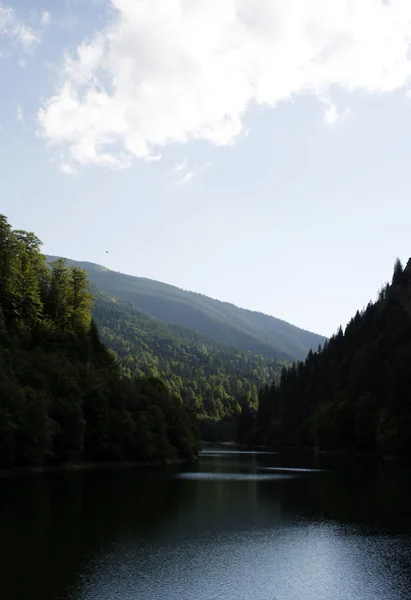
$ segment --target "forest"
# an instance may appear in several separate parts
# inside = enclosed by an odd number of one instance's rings
[[[41,241],[32,233],[12,229],[5,216],[0,216],[0,466],[57,464],[76,461],[119,460],[151,462],[192,458],[198,454],[200,438],[212,441],[236,440],[247,445],[289,446],[328,451],[411,456],[411,259],[405,268],[397,259],[391,283],[383,286],[377,298],[321,346],[308,352],[305,360],[292,363],[229,346],[195,330],[156,318],[130,303],[90,284],[86,271],[61,259],[48,261],[41,251]]]
[[[0,466],[59,464],[76,461],[121,460],[150,462],[193,458],[197,455],[200,440],[198,422],[193,411],[157,377],[127,376],[121,368],[115,356],[102,342],[95,322],[92,318],[93,299],[86,274],[82,269],[67,266],[62,258],[48,265],[40,250],[41,242],[33,233],[13,229],[4,215],[0,215]]]
[[[326,338],[303,330],[273,317],[250,311],[160,282],[116,272],[97,264],[67,259],[67,265],[85,270],[95,299],[92,314],[104,344],[115,353],[123,374],[129,377],[156,377],[162,380],[170,393],[176,396],[196,414],[203,439],[209,441],[230,441],[236,437],[240,417],[244,406],[256,411],[258,402],[258,390],[268,382],[279,380],[282,368],[298,358],[305,357],[310,348],[317,348]],[[56,262],[57,257],[47,256],[49,263]]]
[[[371,302],[351,319],[343,331],[342,327],[316,352],[310,351],[306,359],[283,369],[279,382],[264,386],[259,392],[259,405],[257,410],[250,409],[243,412],[239,434],[242,443],[281,446],[313,447],[320,451],[343,451],[351,453],[391,456],[411,456],[411,258],[405,268],[397,259],[391,283],[382,288],[375,302]]]
[[[198,419],[203,439],[210,441],[229,441],[234,439],[242,407],[246,405],[256,410],[258,402],[258,389],[267,382],[279,379],[281,369],[288,363],[272,358],[266,358],[251,352],[228,347],[190,329],[161,321],[139,310],[131,303],[123,302],[100,290],[94,290],[95,300],[93,314],[103,342],[116,354],[123,373],[129,377],[154,377],[162,379],[170,393],[176,396],[195,413]]]

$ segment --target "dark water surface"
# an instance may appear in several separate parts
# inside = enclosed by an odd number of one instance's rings
[[[328,458],[287,454],[238,452],[209,446],[197,464],[176,468],[139,470],[127,468],[2,478],[0,482],[0,596],[9,600],[411,600],[411,512],[410,491],[411,467],[391,464],[347,463]]]

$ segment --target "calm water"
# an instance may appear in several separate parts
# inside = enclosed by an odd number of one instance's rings
[[[0,479],[0,596],[9,600],[411,600],[411,504],[409,498],[410,466],[346,464],[329,459],[282,454],[245,453],[209,447],[195,466],[152,470],[119,469],[5,478]]]

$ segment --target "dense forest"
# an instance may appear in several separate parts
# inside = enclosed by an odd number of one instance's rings
[[[129,377],[160,377],[170,394],[181,399],[184,405],[189,406],[197,417],[203,439],[211,441],[228,441],[235,437],[243,407],[256,411],[258,402],[258,390],[266,383],[279,379],[282,368],[296,358],[305,357],[310,348],[317,348],[326,338],[300,329],[273,317],[250,311],[166,284],[152,280],[122,274],[92,263],[67,260],[69,266],[86,269],[95,301],[92,314],[104,344],[114,352],[125,375]],[[52,263],[59,259],[48,256],[48,261]]]
[[[364,310],[356,313],[344,330],[340,329],[316,352],[309,352],[306,360],[283,369],[279,383],[263,387],[259,394],[259,407],[257,411],[247,410],[242,413],[239,436],[243,442],[265,444],[273,446],[311,446],[324,451],[345,450],[351,452],[400,456],[411,456],[411,258],[405,269],[398,259],[395,265],[392,282],[382,288],[375,302],[370,302]]]
[[[86,271],[59,258],[48,263],[40,251],[41,243],[33,233],[12,229],[5,216],[0,216],[0,465],[52,464],[80,460],[137,460],[146,461],[193,458],[198,451],[200,433],[205,440],[229,440],[236,436],[241,443],[280,446],[313,447],[320,450],[411,456],[411,258],[405,269],[397,260],[391,284],[385,285],[373,302],[315,351],[310,350],[305,360],[291,363],[224,344],[197,330],[159,319],[130,302],[90,285]]]
[[[93,290],[96,298],[93,314],[103,342],[115,352],[124,373],[129,377],[157,377],[162,379],[171,394],[180,398],[184,404],[189,406],[198,418],[203,438],[210,440],[232,440],[235,435],[238,420],[244,405],[257,410],[259,388],[266,382],[278,379],[285,362],[222,345],[197,332],[156,319],[136,308],[133,304],[120,301],[99,290]]]
[[[220,344],[266,357],[278,359],[288,362],[304,359],[310,349],[314,350],[325,341],[324,337],[301,329],[277,318],[253,311],[243,309],[229,303],[219,301],[198,293],[191,292],[157,281],[116,272],[96,264],[66,260],[69,265],[84,268],[92,285],[120,301],[130,303],[137,309],[162,322],[185,328],[214,340]],[[48,257],[49,261],[57,257]]]
[[[199,446],[199,430],[195,414],[156,377],[128,377],[122,372],[114,355],[103,345],[91,313],[93,302],[86,274],[82,269],[66,266],[64,259],[56,260],[49,267],[40,251],[41,241],[32,233],[13,229],[2,214],[0,220],[0,462],[1,466],[54,464],[79,460],[134,460],[143,461],[189,459],[197,454]]]

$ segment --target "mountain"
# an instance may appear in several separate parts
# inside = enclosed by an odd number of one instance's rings
[[[103,342],[115,352],[125,375],[130,378],[157,377],[162,379],[173,396],[180,397],[184,405],[188,405],[199,419],[203,437],[209,439],[232,440],[235,434],[236,422],[244,404],[257,408],[258,390],[265,382],[278,379],[285,362],[222,345],[192,330],[161,321],[139,310],[132,304],[121,301],[100,290],[94,290],[95,298],[93,316]]]
[[[265,387],[259,394],[259,406],[256,416],[249,409],[243,413],[241,431],[244,441],[273,445],[314,446],[321,450],[335,450],[411,457],[411,258],[405,269],[398,259],[395,265],[392,281],[382,288],[375,303],[370,302],[364,311],[356,313],[343,332],[342,328],[325,343],[322,351],[309,353],[305,361],[283,370],[279,384]]]
[[[318,347],[326,338],[301,330],[275,318],[250,311],[172,286],[147,279],[125,275],[91,263],[65,260],[69,266],[85,269],[95,298],[93,316],[104,344],[115,352],[124,374],[130,378],[157,377],[164,381],[170,394],[179,398],[197,415],[203,440],[231,440],[235,437],[240,414],[245,406],[253,410],[257,410],[259,389],[267,382],[279,379],[282,368],[300,356],[304,357],[311,347]],[[48,256],[47,261],[52,262],[57,258]]]
[[[79,267],[86,271],[89,279],[96,289],[101,290],[121,301],[128,302],[141,311],[163,322],[187,328],[204,335],[221,344],[252,352],[267,357],[280,359],[291,362],[305,357],[310,349],[316,349],[326,341],[324,337],[301,329],[281,320],[261,313],[239,308],[231,304],[213,299],[201,294],[182,290],[177,287],[149,279],[127,275],[112,271],[102,266],[87,262],[79,262],[67,259],[67,265]],[[57,257],[47,256],[48,261],[54,261]]]

